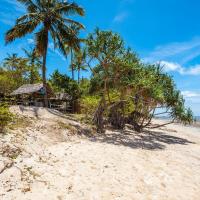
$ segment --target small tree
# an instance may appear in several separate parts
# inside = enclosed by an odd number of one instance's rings
[[[113,66],[114,61],[115,63],[115,58],[116,58],[123,53],[124,49],[124,43],[123,41],[118,34],[116,34],[111,31],[101,31],[98,29],[96,29],[95,32],[89,35],[87,41],[87,49],[88,55],[93,63],[95,63],[95,68],[92,69],[91,66],[89,66],[92,71],[94,78],[93,82],[97,82],[96,86],[98,86],[100,90],[101,94],[101,99],[99,103],[99,105],[95,113],[94,118],[94,122],[97,126],[97,128],[101,133],[103,126],[104,122],[102,121],[105,110],[107,110],[107,106],[111,103],[110,94],[110,85],[112,81],[112,71],[110,71],[111,66]]]

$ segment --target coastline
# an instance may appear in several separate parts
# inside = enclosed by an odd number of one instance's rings
[[[184,125],[178,122],[174,122],[174,124],[177,124],[181,126],[192,127],[200,128],[200,121],[199,117],[196,121],[189,125]],[[161,121],[165,123],[170,122],[170,119],[168,118],[164,118],[160,117],[162,118],[154,118],[155,122],[157,119],[157,121]]]

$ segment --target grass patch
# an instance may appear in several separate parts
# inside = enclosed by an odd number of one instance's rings
[[[75,128],[73,125],[59,121],[57,123],[60,129],[65,129],[69,130],[70,133],[74,134],[78,133],[77,132],[76,126]]]
[[[92,116],[83,114],[75,114],[73,115],[75,119],[81,123],[84,123],[88,125],[93,125],[92,120]]]
[[[5,103],[0,103],[0,133],[5,133],[5,129],[10,122],[10,120],[11,122],[13,118],[13,114],[9,111],[9,108],[7,104]]]
[[[33,119],[32,119],[25,117],[14,116],[12,121],[7,127],[12,130],[16,130],[16,129],[29,127],[33,122]]]

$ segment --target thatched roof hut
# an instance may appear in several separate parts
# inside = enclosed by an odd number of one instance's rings
[[[68,101],[72,100],[72,96],[69,95],[69,94],[61,92],[62,93],[56,93],[55,95],[55,99],[60,100],[68,100]]]
[[[45,90],[42,83],[38,83],[36,84],[27,84],[23,85],[11,93],[11,95],[16,95],[31,94],[36,93],[40,95],[43,95],[45,91]],[[47,85],[47,94],[52,94],[52,92],[51,88]]]
[[[43,106],[43,99],[45,91],[45,90],[42,83],[37,83],[39,84],[27,84],[23,85],[11,93],[12,96],[17,96],[17,104],[29,105],[38,106]],[[69,108],[68,108],[72,99],[72,97],[66,93],[58,93],[54,94],[50,86],[48,84],[47,87],[47,91],[49,107],[52,108],[54,108],[61,109],[62,105],[64,107],[63,110],[69,110]],[[63,104],[64,102],[65,104],[65,105]]]

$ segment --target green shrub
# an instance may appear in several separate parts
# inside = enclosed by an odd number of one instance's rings
[[[81,102],[81,113],[83,114],[90,115],[94,114],[95,111],[98,106],[100,99],[100,97],[98,96],[84,96],[86,97],[82,97]]]
[[[7,104],[2,104],[1,102],[0,107],[0,132],[1,134],[4,130],[4,129],[12,119],[13,116],[9,110],[9,108]]]

